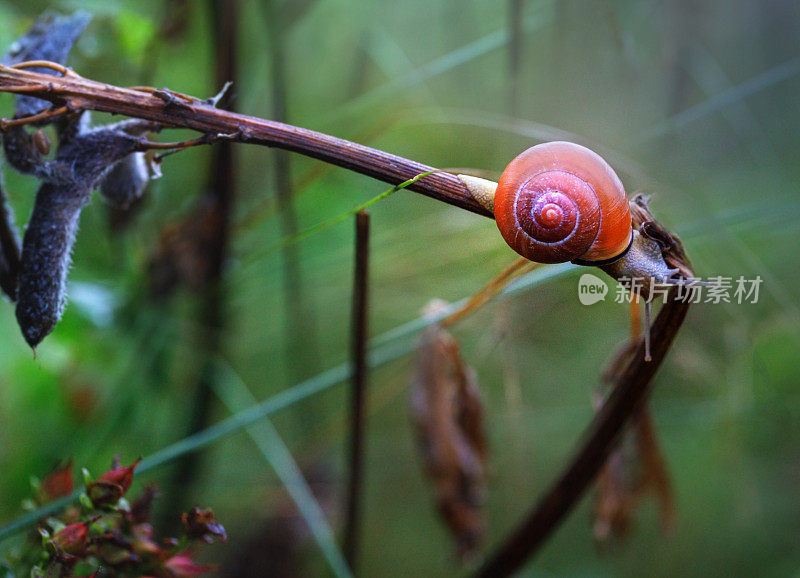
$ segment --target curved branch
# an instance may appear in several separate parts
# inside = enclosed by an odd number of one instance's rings
[[[308,129],[217,109],[211,104],[166,90],[151,90],[123,88],[87,79],[73,73],[57,77],[25,69],[15,68],[0,65],[0,92],[21,93],[53,102],[57,106],[65,105],[74,110],[82,109],[99,111],[154,121],[169,127],[189,128],[205,133],[237,134],[239,141],[284,149],[315,158],[396,185],[435,168],[408,159]],[[435,199],[490,218],[492,214],[471,197],[466,187],[454,174],[436,171],[407,188]]]

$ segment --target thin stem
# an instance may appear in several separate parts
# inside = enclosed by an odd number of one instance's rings
[[[350,423],[351,433],[349,477],[347,496],[347,515],[345,527],[344,552],[350,567],[355,569],[357,560],[363,474],[365,425],[366,385],[367,374],[368,298],[369,224],[369,213],[362,211],[356,214],[356,230],[355,263],[352,314],[352,339],[351,362],[353,374],[352,378]]]
[[[139,144],[139,150],[145,151],[148,150],[168,150],[170,153],[198,146],[213,144],[219,141],[236,139],[236,135],[221,135],[205,134],[196,138],[183,141],[169,142],[160,142],[152,141],[142,138]],[[166,156],[165,152],[161,157]]]
[[[13,213],[6,202],[6,195],[0,180],[0,288],[12,300],[16,298],[17,282],[20,266],[20,245],[14,225]]]
[[[79,76],[69,68],[54,62],[43,60],[36,60],[32,61],[28,61],[15,64],[9,67],[20,70],[32,68],[44,68],[53,70],[60,73],[64,76]]]
[[[521,64],[523,25],[523,0],[509,0],[508,12],[509,44],[508,54],[509,60],[509,111],[512,116],[516,116],[518,107],[519,81]]]
[[[649,362],[652,360],[651,353],[651,310],[652,308],[651,301],[647,300],[644,305],[645,315],[644,342],[645,348],[644,347],[645,361]]]
[[[641,318],[639,300],[638,294],[633,294],[630,303],[630,340],[632,344],[640,337],[641,331]]]
[[[51,119],[69,112],[69,108],[65,105],[60,107],[52,107],[40,113],[10,120],[6,119],[0,119],[0,132],[5,132],[9,129],[17,126],[21,126]]]
[[[281,123],[221,110],[199,101],[166,102],[161,98],[145,92],[98,82],[70,74],[60,77],[0,65],[0,92],[24,92],[29,95],[59,103],[66,102],[71,109],[85,109],[124,115],[158,122],[166,126],[188,128],[212,134],[238,134],[240,141],[274,147],[300,153],[395,185],[434,168],[405,158],[314,131]],[[408,188],[435,199],[487,217],[493,216],[472,197],[464,184],[454,175],[436,171]]]

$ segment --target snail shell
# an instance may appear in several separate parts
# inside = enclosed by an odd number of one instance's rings
[[[629,247],[632,236],[631,216],[623,185],[611,167],[599,155],[584,147],[570,142],[548,142],[529,148],[511,162],[500,178],[494,200],[494,208],[497,225],[506,242],[517,252],[532,261],[543,263],[557,263],[576,260],[585,262],[604,261],[620,256]]]

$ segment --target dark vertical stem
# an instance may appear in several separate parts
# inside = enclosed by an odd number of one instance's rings
[[[510,77],[509,88],[509,111],[512,116],[516,116],[518,112],[518,105],[519,83],[522,50],[523,22],[523,0],[509,0],[509,15],[508,28],[510,37],[509,48],[509,73]]]
[[[222,280],[224,264],[229,247],[230,216],[233,204],[236,185],[235,150],[231,143],[222,142],[213,149],[206,203],[211,202],[215,218],[211,220],[214,230],[212,234],[215,241],[210,248],[210,273],[207,285],[200,297],[200,325],[202,329],[199,341],[198,358],[202,364],[192,403],[192,412],[188,430],[189,436],[205,428],[210,420],[213,400],[211,383],[215,378],[214,361],[220,352],[225,321],[225,297]],[[215,86],[222,86],[228,81],[236,82],[236,48],[238,12],[236,0],[210,0],[216,56],[215,69]],[[201,453],[189,453],[178,465],[172,487],[174,494],[167,494],[167,503],[180,504],[183,510],[192,505],[189,489],[196,478]],[[226,105],[232,110],[236,104],[230,99]]]
[[[298,381],[319,370],[319,351],[316,339],[314,310],[305,292],[297,244],[287,244],[282,250],[286,329],[287,359],[293,362],[290,376],[294,381]],[[278,9],[275,0],[266,0],[267,29],[271,66],[271,81],[272,119],[279,122],[286,122],[288,117],[285,40],[285,34],[282,11]],[[286,151],[275,149],[272,153],[274,161],[273,182],[281,219],[281,233],[284,238],[293,237],[299,230],[295,205],[292,196],[290,157]]]
[[[355,570],[357,559],[358,532],[363,476],[365,393],[366,387],[368,323],[368,270],[369,248],[369,214],[365,211],[361,211],[356,214],[355,269],[352,308],[352,341],[351,360],[353,371],[352,380],[350,425],[351,429],[350,448],[349,480],[347,496],[347,514],[345,530],[344,555],[350,567]]]
[[[13,213],[7,204],[5,194],[0,181],[0,288],[10,299],[16,299],[17,281],[20,265],[20,253],[19,240],[14,227]]]

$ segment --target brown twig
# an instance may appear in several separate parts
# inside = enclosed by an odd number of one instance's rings
[[[188,128],[205,133],[222,134],[240,134],[243,142],[275,147],[299,153],[396,185],[425,172],[433,170],[430,166],[342,139],[307,129],[218,109],[211,105],[196,100],[182,101],[177,106],[144,91],[119,87],[83,78],[72,72],[61,77],[0,65],[0,92],[23,93],[59,104],[65,103],[73,110],[85,109],[124,115],[154,121],[166,126]],[[484,216],[492,217],[491,213],[471,197],[466,187],[455,175],[438,172],[419,180],[407,189]]]
[[[350,424],[351,434],[349,478],[347,497],[347,516],[345,525],[344,554],[350,568],[355,570],[357,561],[361,497],[363,480],[364,430],[367,360],[368,317],[369,212],[361,211],[356,214],[356,236],[352,323],[352,342],[351,361],[353,370],[352,379]]]
[[[475,311],[484,305],[493,297],[501,291],[512,281],[517,277],[532,270],[539,265],[526,259],[522,258],[516,261],[502,271],[477,293],[472,296],[463,306],[449,315],[441,321],[441,325],[446,328],[454,324]]]
[[[677,289],[673,288],[669,293],[652,329],[652,362],[644,361],[644,344],[640,342],[635,353],[617,379],[614,388],[586,431],[580,447],[563,472],[521,524],[490,558],[476,575],[482,578],[497,578],[511,575],[532,555],[541,547],[545,540],[564,518],[594,479],[612,449],[620,431],[640,405],[649,390],[648,385],[664,358],[679,330],[689,307],[688,301],[676,301]]]
[[[12,119],[0,119],[0,132],[5,132],[9,129],[18,126],[22,126],[27,124],[31,124],[47,120],[60,116],[69,112],[69,108],[66,106],[55,107],[55,106],[40,113],[33,115]]]

